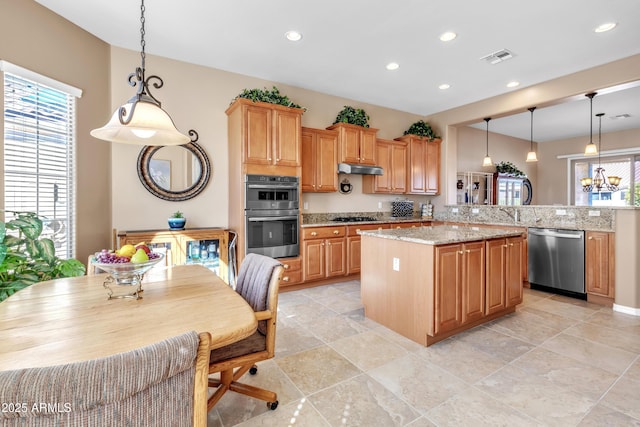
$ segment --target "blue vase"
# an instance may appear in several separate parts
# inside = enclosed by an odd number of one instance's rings
[[[168,222],[170,229],[177,230],[183,230],[185,226],[186,222],[186,218],[170,218],[169,217]]]

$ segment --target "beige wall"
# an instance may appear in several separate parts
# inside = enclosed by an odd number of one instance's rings
[[[82,98],[77,100],[77,198],[76,250],[77,258],[84,261],[89,253],[110,245],[111,228],[110,161],[110,144],[98,142],[89,136],[90,130],[103,124],[109,114],[109,83],[110,66],[108,45],[31,0],[0,0],[0,59],[4,60],[83,90]]]
[[[584,137],[546,142],[539,145],[538,189],[539,195],[538,204],[548,205],[557,204],[568,204],[567,173],[568,175],[567,158],[557,158],[559,156],[583,153],[589,138]],[[640,153],[640,128],[618,132],[602,134],[602,152],[630,148],[637,148]],[[570,204],[574,204],[572,198]]]

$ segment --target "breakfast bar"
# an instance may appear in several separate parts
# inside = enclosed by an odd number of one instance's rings
[[[361,231],[361,294],[366,316],[418,343],[427,346],[465,330],[515,311],[516,305],[522,302],[522,294],[525,244],[523,230],[476,227],[443,226],[430,226],[405,229],[377,230]]]

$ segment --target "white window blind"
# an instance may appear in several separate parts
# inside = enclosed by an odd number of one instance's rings
[[[74,257],[75,236],[75,97],[69,93],[11,72],[5,68],[4,73],[4,198],[5,220],[13,218],[9,211],[36,212],[44,221],[43,237],[50,237],[54,242],[57,257],[66,258]]]

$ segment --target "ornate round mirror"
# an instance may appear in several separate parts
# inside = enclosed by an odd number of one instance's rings
[[[139,177],[144,187],[155,196],[165,200],[174,201],[181,201],[190,199],[202,192],[208,183],[211,171],[209,160],[204,150],[196,142],[199,136],[195,130],[189,130],[192,141],[184,145],[172,146],[145,146],[139,154],[137,164]]]

